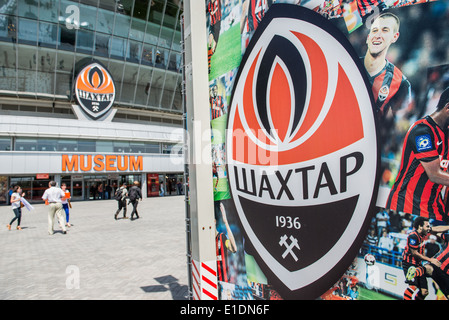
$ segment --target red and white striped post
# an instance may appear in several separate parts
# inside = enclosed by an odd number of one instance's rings
[[[218,300],[217,289],[217,279],[216,264],[216,260],[211,261],[207,262],[199,262],[192,260],[192,292],[193,300]]]

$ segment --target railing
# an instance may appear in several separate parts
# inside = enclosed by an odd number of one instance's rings
[[[379,247],[366,244],[363,244],[359,252],[358,256],[362,258],[369,253],[373,255],[376,259],[376,263],[379,262],[393,267],[400,268],[402,267],[402,250],[397,251],[393,250],[388,250],[384,248]]]

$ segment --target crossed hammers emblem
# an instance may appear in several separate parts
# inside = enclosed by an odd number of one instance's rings
[[[290,236],[290,244],[287,244],[287,239],[288,239],[287,235],[283,235],[280,239],[279,245],[281,246],[285,246],[286,248],[285,252],[282,254],[282,258],[285,259],[285,257],[289,254],[292,256],[295,261],[298,261],[298,258],[293,251],[294,247],[300,249],[299,245],[298,244],[298,240],[292,236]]]

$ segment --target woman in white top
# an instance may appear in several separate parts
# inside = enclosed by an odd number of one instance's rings
[[[16,186],[13,188],[13,192],[10,199],[11,207],[12,208],[15,215],[15,216],[7,226],[8,230],[11,230],[11,226],[16,219],[17,221],[17,230],[22,230],[20,226],[21,222],[21,198],[25,196],[25,193],[22,193],[22,190],[20,186]]]

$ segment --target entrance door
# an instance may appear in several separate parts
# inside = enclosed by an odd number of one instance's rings
[[[107,183],[107,177],[97,177],[93,178],[85,178],[84,183],[84,190],[85,200],[98,200],[105,199],[105,187]]]
[[[83,198],[83,180],[77,180],[73,179],[72,181],[71,192],[71,196],[72,200],[82,200]]]

